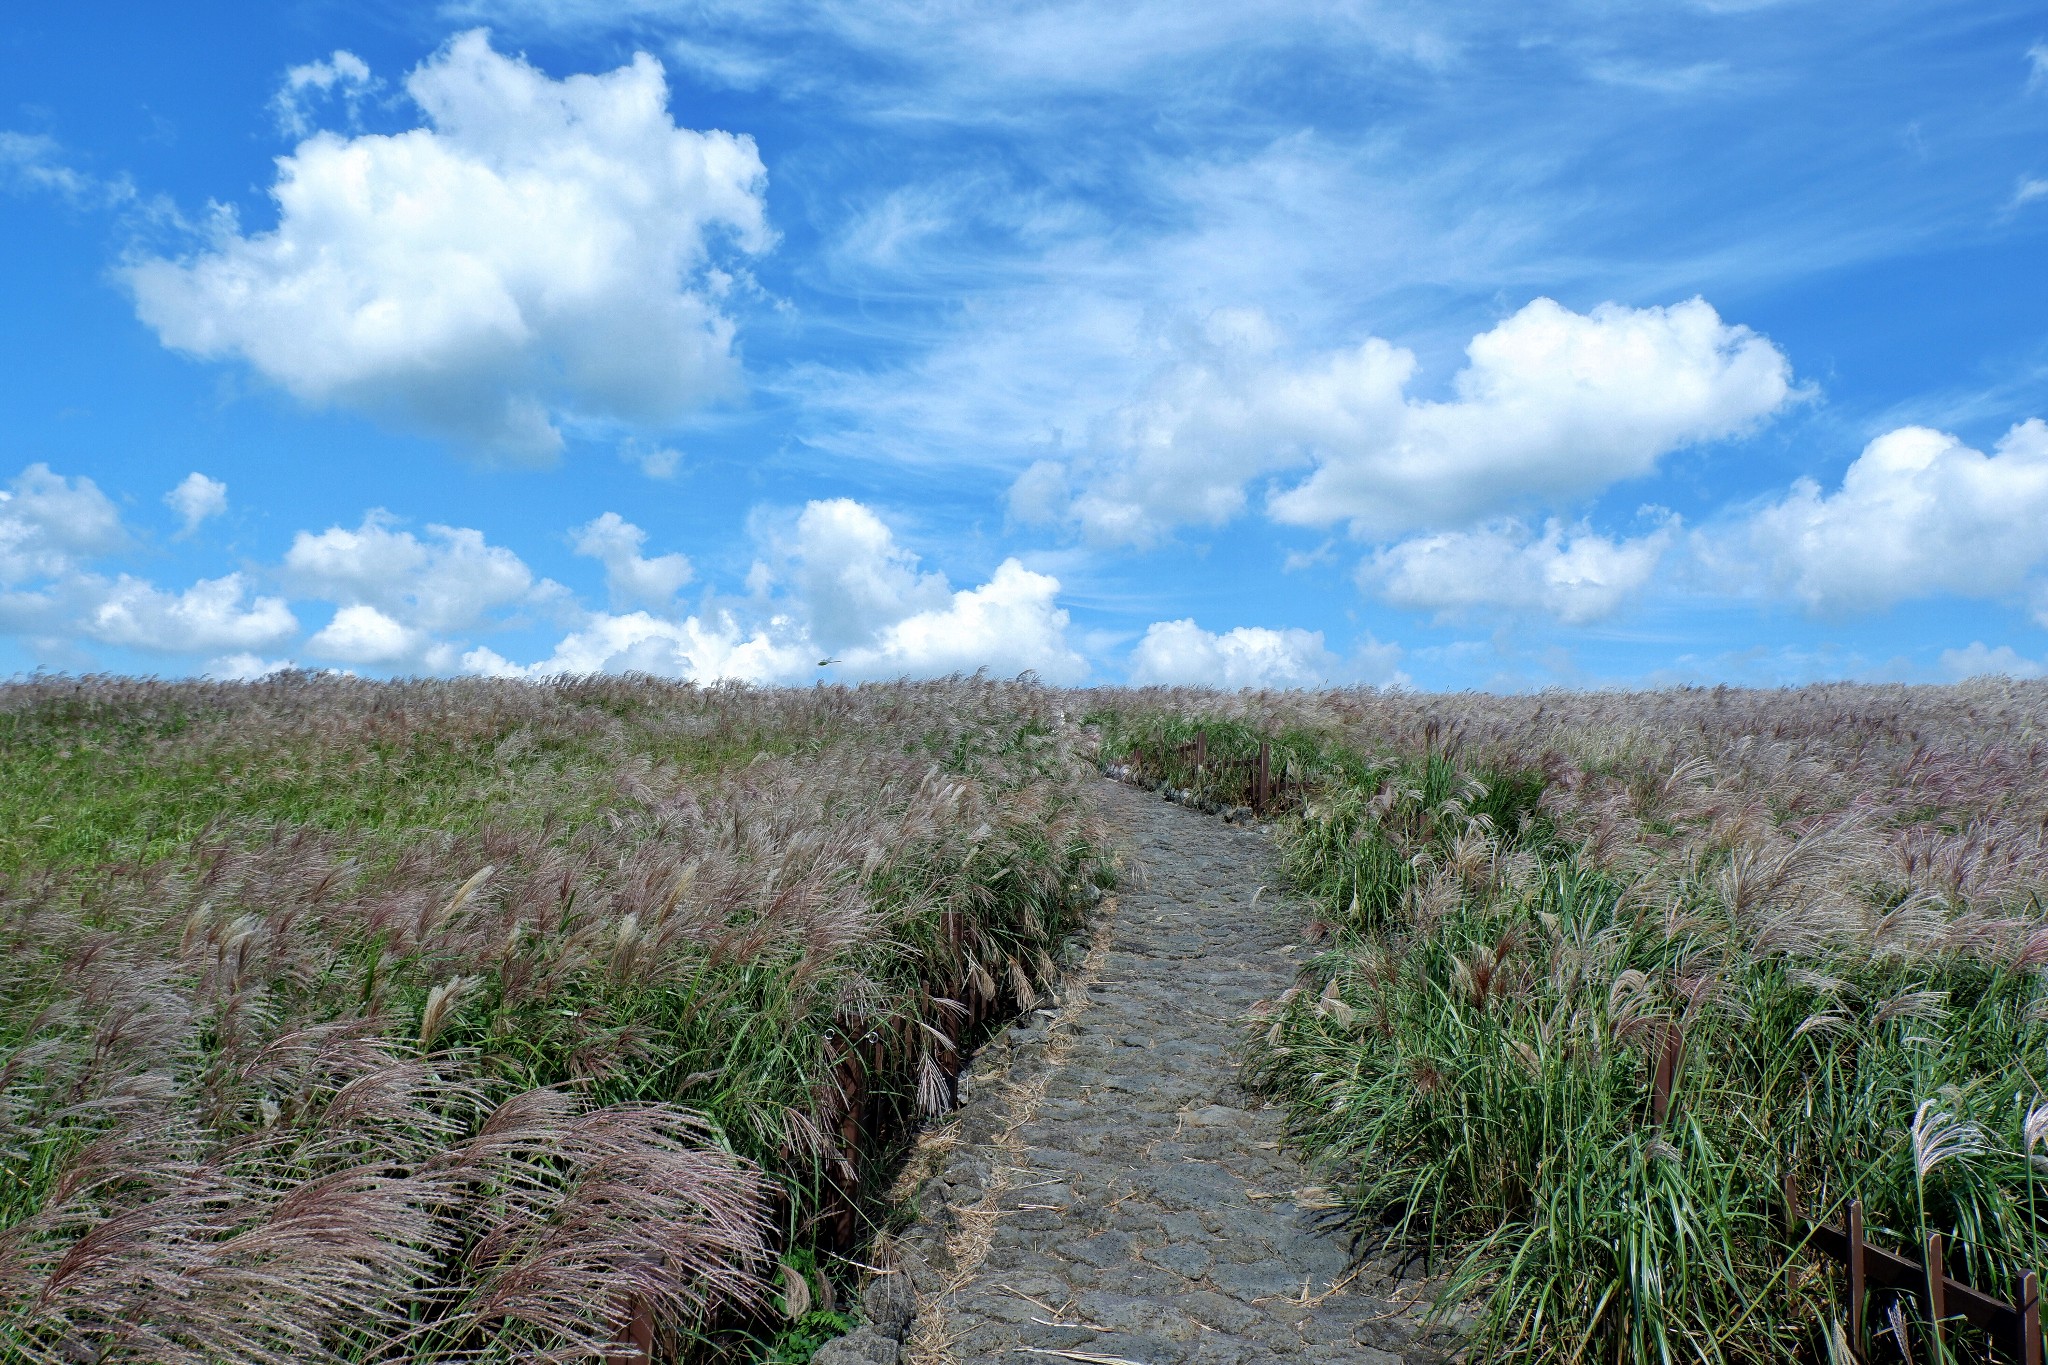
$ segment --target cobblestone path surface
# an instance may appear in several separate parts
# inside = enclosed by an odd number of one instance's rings
[[[1372,1365],[1443,1360],[1443,1339],[1419,1326],[1418,1286],[1382,1264],[1355,1265],[1301,1168],[1281,1148],[1281,1118],[1235,1085],[1244,1013],[1292,984],[1303,948],[1299,917],[1278,893],[1277,855],[1266,830],[1225,824],[1136,789],[1104,782],[1100,799],[1128,849],[1122,884],[1060,998],[1011,1029],[977,1057],[960,1114],[928,1147],[918,1226],[894,1248],[895,1274],[871,1282],[865,1299],[876,1325],[828,1352],[827,1363],[899,1359],[930,1365],[963,1362],[1042,1365],[1058,1360],[1168,1365],[1172,1362],[1348,1361]]]

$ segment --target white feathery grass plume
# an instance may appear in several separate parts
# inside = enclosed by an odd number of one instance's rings
[[[783,1312],[790,1321],[801,1320],[812,1308],[812,1293],[808,1278],[799,1270],[784,1259],[779,1266],[779,1274]]]
[[[1037,1005],[1038,995],[1028,975],[1015,957],[1009,959],[1007,972],[1010,988],[1020,1008],[1029,1011]]]
[[[609,962],[609,972],[614,980],[624,981],[633,975],[637,959],[640,940],[640,920],[636,913],[628,912],[619,920]]]
[[[951,1095],[945,1074],[932,1052],[926,1051],[921,1057],[917,1087],[917,1096],[920,1109],[927,1117],[941,1117],[951,1109]]]
[[[1931,1098],[1921,1102],[1916,1112],[1911,1131],[1917,1176],[1923,1180],[1944,1161],[1981,1154],[1986,1148],[1986,1135],[1980,1125],[1937,1107],[1939,1100]]]
[[[1354,1021],[1354,1011],[1342,998],[1342,980],[1334,975],[1319,998],[1316,1008],[1317,1013],[1333,1020],[1342,1028],[1349,1029]]]
[[[1851,1022],[1848,1016],[1839,1010],[1825,1009],[1810,1014],[1794,1031],[1792,1037],[1797,1038],[1812,1033],[1827,1035],[1844,1033],[1850,1030]]]
[[[2023,1122],[2022,1130],[2023,1150],[2030,1155],[2035,1146],[2048,1141],[2048,1099],[2036,1103],[2028,1112]]]
[[[445,924],[458,914],[479,889],[495,874],[496,866],[486,864],[471,875],[436,914],[429,903],[422,908],[417,928],[419,938],[423,940],[440,925]]]
[[[427,1052],[444,1029],[465,995],[483,980],[478,976],[458,976],[431,988],[422,1011],[418,1039],[420,1051]]]

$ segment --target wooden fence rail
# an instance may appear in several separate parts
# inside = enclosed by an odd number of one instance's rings
[[[1870,1358],[1865,1298],[1873,1289],[1891,1289],[1922,1300],[1931,1320],[1965,1319],[1983,1330],[1995,1346],[2022,1365],[2042,1365],[2043,1353],[2038,1275],[2029,1270],[2022,1278],[2018,1305],[2011,1304],[1947,1276],[1943,1233],[1928,1232],[1921,1263],[1865,1241],[1862,1201],[1853,1199],[1848,1207],[1845,1227],[1805,1222],[1799,1209],[1797,1191],[1788,1182],[1784,1198],[1791,1233],[1804,1234],[1809,1246],[1847,1268],[1851,1345],[1861,1360]]]
[[[1289,791],[1305,792],[1308,784],[1283,772],[1277,779],[1272,771],[1271,741],[1261,740],[1257,755],[1238,758],[1210,758],[1205,731],[1198,731],[1194,740],[1176,746],[1167,752],[1193,766],[1198,784],[1206,778],[1220,789],[1243,795],[1243,804],[1261,814],[1280,802]],[[1165,776],[1166,754],[1155,756],[1141,746],[1133,745],[1127,763],[1133,774],[1153,773]],[[1238,775],[1236,784],[1229,783],[1230,775]]]
[[[1923,1301],[1930,1320],[1943,1321],[1959,1316],[1983,1330],[1997,1348],[2022,1365],[2044,1365],[2038,1275],[2030,1270],[2022,1276],[2019,1305],[2008,1303],[1946,1275],[1944,1236],[1937,1231],[1927,1233],[1922,1263],[1869,1243],[1865,1238],[1862,1200],[1851,1200],[1843,1228],[1804,1219],[1796,1185],[1788,1174],[1781,1188],[1788,1235],[1805,1238],[1808,1247],[1846,1267],[1851,1345],[1860,1361],[1870,1357],[1866,1299],[1872,1290],[1890,1289]],[[1650,1108],[1652,1124],[1662,1125],[1668,1113],[1673,1086],[1683,1058],[1684,1036],[1674,1023],[1666,1026],[1651,1083]]]

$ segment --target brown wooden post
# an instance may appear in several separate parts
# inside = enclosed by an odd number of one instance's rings
[[[891,1040],[881,1029],[875,1029],[868,1037],[862,1054],[868,1073],[872,1076],[882,1076],[891,1061]],[[864,1122],[869,1125],[863,1132],[878,1132],[887,1114],[887,1109],[879,1105],[871,1107],[864,1117]]]
[[[1867,1289],[1864,1250],[1864,1221],[1862,1204],[1860,1199],[1850,1202],[1847,1218],[1847,1255],[1849,1284],[1848,1307],[1852,1323],[1851,1342],[1859,1358],[1868,1359],[1869,1349],[1866,1328],[1865,1298]]]
[[[1262,740],[1258,753],[1254,809],[1263,811],[1267,803],[1270,777],[1270,744]]]
[[[1926,1290],[1930,1319],[1937,1334],[1941,1331],[1939,1324],[1946,1316],[1946,1293],[1947,1283],[1943,1237],[1939,1231],[1928,1232],[1925,1247]]]
[[[848,1029],[848,1035],[839,1042],[834,1075],[845,1103],[839,1125],[841,1151],[846,1163],[846,1180],[834,1217],[834,1238],[839,1247],[852,1247],[857,1231],[857,1202],[860,1185],[860,1164],[863,1147],[863,1124],[866,1095],[866,1075]]]
[[[1198,731],[1195,746],[1195,766],[1198,773],[1203,769],[1206,763],[1206,731]]]
[[[608,1365],[627,1365],[631,1362],[648,1365],[654,1360],[654,1323],[651,1309],[636,1296],[622,1296],[622,1306],[626,1313],[626,1320],[618,1345],[624,1349],[612,1351],[608,1356]]]
[[[2023,1275],[2020,1290],[2020,1355],[2023,1365],[2042,1365],[2043,1357],[2039,1285],[2035,1272],[2029,1271]]]
[[[1652,1119],[1655,1124],[1662,1124],[1668,1112],[1670,1096],[1681,1055],[1682,1035],[1674,1023],[1664,1029],[1663,1045],[1654,1074],[1652,1098]]]

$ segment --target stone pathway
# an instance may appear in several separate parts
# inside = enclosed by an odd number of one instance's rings
[[[1281,1117],[1237,1089],[1237,1047],[1246,1010],[1292,985],[1303,946],[1299,918],[1276,892],[1281,878],[1269,833],[1194,813],[1150,793],[1105,782],[1101,800],[1130,852],[1121,887],[1057,1002],[1022,1021],[976,1057],[960,1113],[926,1144],[918,1226],[888,1249],[897,1270],[870,1282],[865,1303],[876,1325],[827,1349],[820,1362],[896,1361],[935,1365],[964,1362],[1040,1365],[1055,1361],[1238,1364],[1269,1361],[1430,1362],[1442,1360],[1445,1335],[1420,1326],[1422,1287],[1383,1264],[1355,1265],[1303,1171],[1280,1147]]]

